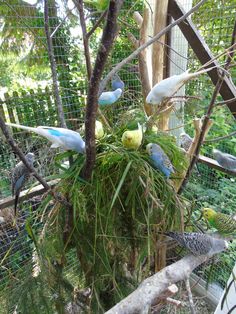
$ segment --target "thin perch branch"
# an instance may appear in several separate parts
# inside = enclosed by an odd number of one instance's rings
[[[194,305],[193,298],[190,285],[189,279],[188,277],[185,281],[185,284],[188,296],[190,308],[191,314],[196,314],[195,306]]]
[[[236,131],[233,132],[228,134],[224,136],[214,138],[205,140],[204,143],[208,143],[217,142],[221,140],[224,140],[225,139],[233,136],[236,135]]]
[[[89,38],[95,31],[99,26],[100,25],[102,21],[105,17],[107,13],[107,10],[102,13],[102,14],[93,26],[87,33],[87,37],[89,40]]]
[[[55,63],[55,58],[53,50],[53,44],[51,34],[50,32],[49,19],[48,0],[44,0],[44,20],[45,32],[47,41],[47,45],[48,53],[50,64],[52,74],[53,88],[54,95],[58,111],[59,120],[62,127],[67,128],[65,120],[64,112],[62,103],[59,91],[56,61]]]

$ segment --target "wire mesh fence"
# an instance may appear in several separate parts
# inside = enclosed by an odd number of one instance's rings
[[[0,72],[0,114],[8,122],[32,126],[45,125],[56,126],[60,125],[54,100],[44,27],[43,4],[39,1],[32,4],[18,0],[2,2],[0,8],[0,18],[3,23],[1,30],[0,63],[5,70]],[[51,31],[55,31],[53,38],[53,44],[62,102],[68,127],[76,130],[80,129],[84,121],[87,84],[85,77],[85,65],[82,44],[82,34],[78,27],[78,13],[72,3],[65,4],[61,1],[51,2],[49,6]],[[38,227],[38,233],[43,227],[43,222],[36,212],[41,201],[41,197],[24,202],[21,206],[17,225],[13,227],[13,208],[3,209],[0,215],[4,220],[0,225],[0,234],[1,250],[0,254],[1,266],[0,272],[1,280],[0,291],[1,313],[10,313],[17,309],[14,300],[14,286],[24,286],[20,280],[33,273],[32,264],[35,248],[27,227],[26,218],[35,219],[34,225]],[[235,197],[235,179],[210,168],[204,164],[199,164],[200,175],[194,172],[184,194],[190,200],[194,202],[196,209],[193,214],[193,219],[197,220],[200,213],[198,209],[211,206],[230,214],[234,211]],[[211,3],[207,2],[192,18],[214,54],[219,54],[230,44],[231,36],[236,11],[234,0],[223,1]],[[121,120],[130,119],[130,112],[142,107],[143,101],[137,59],[123,67],[119,74],[126,87],[124,94],[119,102],[111,109],[103,109],[109,121],[114,124]],[[24,152],[33,152],[36,156],[35,167],[42,176],[50,179],[59,171],[54,162],[56,151],[50,149],[48,142],[40,137],[12,128],[13,136]],[[120,21],[120,33],[125,39],[116,41],[106,71],[134,50],[126,36],[128,31],[137,36],[138,30],[132,19],[132,14],[135,10],[142,11],[143,2],[126,0]],[[187,84],[186,94],[203,97],[200,101],[193,101],[185,106],[184,121],[186,132],[193,136],[192,119],[194,115],[202,116],[209,102],[213,89],[212,82],[205,76]],[[195,272],[201,277],[224,286],[235,262],[234,245],[232,243],[232,250],[223,254],[212,264],[204,265]],[[1,135],[0,140],[0,198],[3,199],[11,194],[10,179],[10,171],[18,161]],[[209,133],[208,138],[218,137],[236,130],[234,117],[225,106],[218,106],[213,116],[214,124]],[[75,252],[71,252],[64,270],[66,279],[73,286],[83,281]],[[236,154],[234,136],[218,142],[207,142],[201,150],[202,154],[212,157],[211,151],[213,147],[232,154]],[[198,68],[199,64],[191,49],[188,50],[188,67]],[[94,51],[102,32],[98,28],[91,41]],[[89,10],[87,16],[90,26],[94,24],[93,16]],[[236,80],[236,71],[231,69],[232,79]],[[11,298],[5,298],[13,290]],[[91,48],[92,59],[96,56]],[[32,180],[27,186],[32,186]]]

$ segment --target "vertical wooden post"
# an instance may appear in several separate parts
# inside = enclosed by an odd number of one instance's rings
[[[152,48],[152,79],[153,87],[156,83],[160,82],[163,78],[165,58],[164,49],[164,45],[160,43],[165,43],[165,36],[163,36],[158,40],[161,42],[155,42]],[[153,36],[159,32],[166,27],[167,20],[167,16],[168,0],[156,0],[155,3],[154,15],[153,22],[154,20],[153,31]],[[166,244],[157,247],[155,259],[155,271],[159,271],[166,266]],[[163,118],[163,114],[158,117],[158,128],[163,131],[166,124],[166,119]]]
[[[157,83],[163,79],[164,67],[164,45],[160,43],[165,43],[165,36],[162,36],[159,40],[159,42],[155,42],[153,45],[152,56],[152,65],[153,73],[152,78],[153,86]],[[168,0],[157,0],[159,1],[155,1],[155,6],[154,15],[153,22],[154,20],[153,31],[153,36],[160,32],[162,29],[166,27],[167,20],[167,16]]]

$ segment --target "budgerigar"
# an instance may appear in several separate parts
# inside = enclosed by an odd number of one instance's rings
[[[203,216],[209,223],[213,228],[217,229],[218,232],[223,235],[229,235],[236,234],[236,220],[232,217],[229,215],[222,213],[217,212],[214,210],[210,208],[203,208]]]
[[[103,92],[98,99],[98,103],[101,107],[102,106],[110,105],[116,102],[120,97],[122,93],[122,91],[119,87],[117,90],[111,91]]]
[[[187,133],[184,132],[180,134],[180,146],[187,152],[189,149],[193,141],[193,137],[192,139]]]
[[[30,176],[30,173],[28,169],[24,164],[22,161],[20,161],[11,172],[11,179],[12,193],[15,197],[14,211],[16,216],[16,213],[17,205],[20,193],[23,187],[24,187]],[[25,156],[26,159],[31,166],[33,166],[34,160],[34,154],[32,153],[27,153]]]
[[[206,255],[211,256],[217,253],[219,253],[227,249],[228,247],[228,243],[226,240],[217,238],[214,237],[206,234],[200,233],[194,233],[196,232],[191,233],[185,232],[181,233],[177,232],[165,232],[164,234],[178,242],[180,245],[186,248],[190,251],[196,256],[202,255]]]
[[[104,132],[103,125],[100,121],[96,120],[95,125],[95,138],[98,139],[102,138],[104,136]]]
[[[65,150],[71,150],[75,151],[79,153],[85,153],[85,143],[79,133],[69,129],[53,127],[41,126],[35,127],[37,128],[20,125],[19,125],[11,123],[6,123],[6,125],[14,127],[33,132],[42,136],[48,139],[52,143],[51,147],[56,148],[60,147],[64,149]]]
[[[103,125],[100,121],[96,120],[95,125],[95,138],[98,139],[102,138],[104,136],[104,132]],[[80,130],[82,133],[82,135],[85,131],[85,124],[83,124]]]
[[[151,90],[146,98],[146,101],[148,104],[157,105],[163,101],[166,98],[172,97],[178,90],[179,88],[189,80],[199,75],[207,72],[213,68],[208,68],[210,69],[205,69],[198,72],[193,73],[189,73],[189,70],[183,73],[178,75],[174,75],[161,81],[155,85],[154,86]]]
[[[118,74],[115,74],[112,78],[112,89],[113,91],[119,88],[123,91],[124,91],[124,85],[125,85],[123,81],[120,78]]]
[[[154,143],[149,143],[146,147],[146,149],[155,167],[161,171],[165,176],[165,177],[169,178],[172,172],[173,173],[174,173],[174,169],[172,164],[169,158],[160,146]]]
[[[231,170],[236,171],[236,157],[232,155],[225,153],[221,152],[220,150],[214,149],[213,150],[213,155],[217,162],[223,167],[229,170]]]
[[[137,150],[141,145],[143,136],[143,132],[142,127],[139,123],[138,125],[138,129],[137,130],[125,131],[122,136],[122,142],[123,146],[129,149],[133,149]]]

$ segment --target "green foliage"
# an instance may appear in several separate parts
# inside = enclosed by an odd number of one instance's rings
[[[132,291],[138,284],[150,271],[150,260],[152,253],[156,249],[157,231],[163,231],[172,229],[179,230],[184,210],[184,205],[161,173],[152,167],[149,157],[145,150],[146,143],[150,141],[160,144],[172,160],[176,168],[181,172],[185,167],[182,154],[176,146],[173,137],[150,133],[146,135],[142,147],[137,151],[130,151],[123,148],[120,139],[123,132],[118,128],[111,134],[105,135],[97,145],[97,155],[95,167],[91,181],[87,182],[81,179],[81,171],[86,157],[74,154],[75,160],[69,169],[63,169],[60,182],[56,191],[71,203],[73,208],[71,209],[57,202],[50,210],[51,197],[46,198],[37,212],[37,218],[44,214],[44,222],[43,233],[34,220],[27,220],[26,229],[35,246],[41,271],[37,278],[29,277],[24,281],[24,285],[32,288],[29,293],[24,292],[19,295],[15,292],[15,301],[21,311],[25,311],[26,301],[30,308],[36,297],[38,308],[35,312],[48,313],[48,309],[56,309],[58,313],[70,301],[74,286],[81,288],[88,286],[92,288],[92,312],[97,313],[102,313]],[[55,159],[58,165],[69,153],[65,153]],[[74,273],[71,268],[71,263],[78,263],[78,270]],[[142,270],[142,263],[147,257],[147,265]],[[73,225],[68,226],[68,217],[72,218]],[[127,271],[132,273],[132,278],[127,277]],[[21,276],[21,272],[16,272],[15,277]],[[26,270],[25,266],[21,269],[22,273]],[[34,266],[30,262],[31,271]],[[21,287],[16,286],[16,292]],[[126,272],[123,265],[127,265]]]

